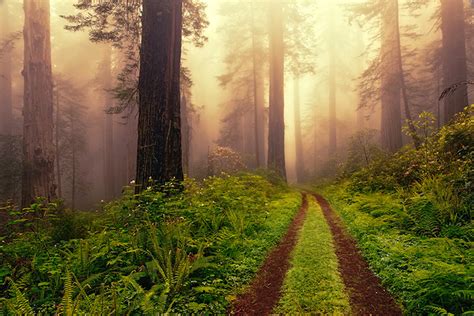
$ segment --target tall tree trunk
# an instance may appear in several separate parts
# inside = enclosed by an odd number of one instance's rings
[[[56,101],[55,134],[55,155],[56,169],[56,173],[58,185],[58,198],[62,199],[62,178],[61,174],[60,155],[59,127],[60,123],[60,104],[59,87],[57,84],[56,89]]]
[[[364,40],[362,26],[361,26],[356,30],[355,41],[355,49],[359,57],[356,64],[357,78],[363,73],[366,61],[366,56],[365,52],[366,46]],[[364,105],[363,107],[360,100],[361,98],[361,93],[359,89],[359,102],[357,102],[356,110],[357,114],[357,120],[356,122],[357,126],[357,130],[360,131],[364,130],[366,123],[365,113],[366,111]]]
[[[191,128],[188,115],[189,116],[187,99],[185,93],[182,93],[181,100],[181,112],[182,146],[182,158],[183,170],[185,174],[189,175],[189,162],[190,156],[191,134]]]
[[[279,0],[275,0],[270,3],[270,82],[269,127],[268,150],[268,168],[273,171],[286,180],[285,151],[285,133],[284,110],[284,68],[283,19],[283,3]]]
[[[328,137],[329,135],[328,144],[328,152],[330,156],[334,155],[337,150],[337,114],[336,112],[337,102],[336,98],[337,96],[336,67],[336,57],[337,51],[335,45],[335,41],[331,39],[329,41],[329,116]],[[334,18],[335,20],[335,4],[331,2],[330,11],[331,18],[330,21],[330,33],[335,29]]]
[[[398,0],[389,0],[382,14],[382,38],[381,57],[382,61],[381,88],[381,103],[382,107],[381,112],[381,126],[382,146],[390,152],[395,152],[402,147],[401,116],[401,103],[400,94],[401,90],[400,83],[400,56],[398,47],[399,43],[399,34],[397,22],[398,18]]]
[[[74,118],[73,117],[70,123],[71,123],[71,133],[72,137],[71,146],[71,164],[72,162],[71,169],[71,209],[74,210],[76,206],[77,174],[77,163],[76,159],[77,155],[76,150],[76,134],[74,122]]]
[[[408,95],[407,88],[403,66],[403,59],[401,49],[400,22],[399,24],[399,2],[400,1],[396,0],[395,25],[397,33],[396,37],[397,39],[397,48],[398,58],[399,76],[401,91],[405,113],[405,116],[407,120],[407,124],[414,144],[417,149],[420,145],[420,141],[418,137],[411,113]]]
[[[336,53],[335,44],[333,40],[331,40],[329,46],[330,44],[329,55],[329,105],[329,140],[328,145],[329,155],[335,154],[337,149],[337,125],[336,102],[337,85],[336,80]]]
[[[0,58],[0,135],[11,135],[12,131],[12,123],[13,119],[12,110],[12,87],[11,66],[12,60],[10,51],[6,51]],[[7,1],[0,1],[0,38],[3,38],[8,35],[9,29],[9,11]]]
[[[131,113],[128,118],[127,125],[127,136],[128,134],[127,141],[127,181],[131,181],[131,180],[135,179],[136,174],[135,172],[136,168],[137,138],[138,133],[137,130],[137,117],[135,113]]]
[[[301,125],[300,96],[300,82],[299,77],[296,73],[294,80],[294,114],[295,136],[295,151],[296,157],[295,162],[297,182],[301,182],[304,181],[305,177],[304,156],[303,153],[303,142]]]
[[[182,0],[144,0],[142,18],[142,40],[140,56],[138,142],[137,159],[137,190],[143,189],[151,179],[161,185],[173,179],[179,181],[183,181],[181,138],[180,105],[180,81],[182,26]]]
[[[319,156],[320,152],[318,138],[319,140],[319,136],[317,122],[316,117],[316,115],[314,119],[313,136],[313,161],[314,173],[315,175],[317,171],[319,166]]]
[[[106,199],[111,200],[115,197],[116,192],[115,191],[116,184],[115,173],[115,166],[114,143],[114,133],[113,114],[105,113],[105,147],[104,145],[105,152],[105,165],[104,163],[105,171],[104,175],[105,195]]]
[[[443,87],[443,90],[453,85],[467,80],[467,72],[465,26],[464,8],[463,0],[441,0],[441,20],[442,42]],[[453,118],[455,114],[463,111],[464,107],[468,105],[467,85],[462,85],[451,95],[444,99],[444,124],[448,123]]]
[[[263,92],[264,88],[262,74],[261,76],[262,68],[262,63],[259,61],[258,54],[261,48],[257,42],[253,2],[252,3],[251,11],[252,17],[252,51],[253,73],[254,120],[255,155],[256,163],[256,167],[260,168],[264,166],[264,160],[265,156],[264,149],[264,98]]]
[[[104,148],[105,152],[104,157],[104,181],[105,197],[107,200],[111,200],[115,197],[116,193],[115,189],[116,185],[114,142],[114,133],[113,114],[107,112],[106,110],[113,106],[113,99],[110,93],[110,89],[112,89],[113,76],[112,75],[112,50],[110,46],[105,50],[104,71],[103,79],[105,83],[105,117],[105,144]]]
[[[38,196],[45,197],[48,202],[56,198],[56,187],[54,179],[53,105],[53,90],[51,60],[50,25],[50,7],[49,0],[24,0],[25,23],[24,28],[24,104],[23,113],[24,117],[23,138],[23,161],[22,194],[22,206],[27,208]]]

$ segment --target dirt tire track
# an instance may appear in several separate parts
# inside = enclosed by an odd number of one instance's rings
[[[393,298],[384,288],[381,284],[380,279],[372,272],[360,253],[356,242],[345,229],[339,217],[332,209],[329,203],[321,195],[313,194],[320,205],[332,232],[339,264],[339,270],[349,295],[352,312],[353,315],[381,315],[386,316],[397,315],[402,315],[402,311]]]
[[[307,195],[302,193],[302,204],[297,214],[290,225],[288,230],[279,243],[268,255],[266,259],[249,288],[245,293],[237,297],[232,308],[231,314],[238,315],[269,315],[281,297],[281,289],[286,273],[290,266],[289,260],[291,253],[297,242],[298,232],[303,225],[308,207]]]

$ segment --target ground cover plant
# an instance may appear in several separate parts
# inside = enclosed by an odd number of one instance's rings
[[[299,234],[299,240],[294,250],[290,261],[291,267],[287,273],[282,290],[282,296],[275,312],[283,314],[321,313],[326,314],[349,314],[350,310],[349,299],[338,271],[338,263],[334,248],[331,232],[319,206],[314,199],[310,197],[306,220]]]
[[[328,199],[343,219],[350,232],[357,240],[365,258],[384,284],[403,305],[407,314],[470,314],[473,310],[473,278],[472,263],[474,258],[472,214],[474,195],[473,179],[474,171],[474,107],[470,106],[453,121],[436,132],[429,114],[423,114],[415,126],[424,130],[418,136],[422,142],[418,149],[407,147],[392,156],[380,155],[362,168],[345,167],[352,172],[343,174],[335,184],[317,188]]]
[[[233,299],[252,278],[270,248],[278,242],[300,206],[301,200],[299,193],[281,184],[272,184],[261,176],[245,174],[238,176],[211,177],[200,183],[190,180],[186,182],[184,193],[168,194],[175,189],[171,184],[164,194],[149,189],[138,195],[133,194],[131,189],[119,200],[105,206],[103,211],[93,214],[72,214],[60,210],[60,206],[40,201],[22,214],[12,211],[9,229],[2,238],[0,249],[1,312],[7,315],[16,313],[31,314],[127,314],[131,313],[150,314],[169,312],[201,312],[224,313]]]

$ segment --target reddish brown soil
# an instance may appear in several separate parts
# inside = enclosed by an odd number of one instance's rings
[[[287,232],[277,246],[268,255],[263,265],[258,272],[256,277],[246,292],[238,297],[232,308],[232,314],[239,315],[269,315],[279,300],[281,293],[280,291],[287,271],[290,265],[289,260],[291,252],[295,246],[297,241],[297,234],[304,222],[306,213],[308,207],[307,196],[303,194],[300,210],[291,223]]]
[[[345,229],[340,219],[331,208],[328,202],[321,195],[314,195],[321,207],[332,232],[339,264],[339,269],[346,288],[350,297],[351,308],[354,315],[381,315],[385,316],[398,315],[402,315],[401,309],[390,294],[382,286],[380,280],[369,268],[368,264],[363,258],[358,249],[355,241],[348,233]]]

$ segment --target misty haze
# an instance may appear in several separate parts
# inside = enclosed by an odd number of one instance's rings
[[[163,314],[292,315],[471,315],[474,311],[473,289],[474,115],[474,2],[469,0],[0,0],[0,315],[159,315]]]

